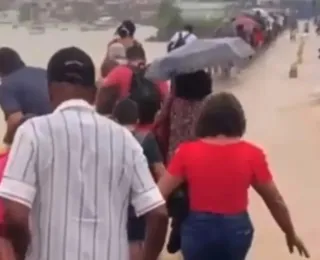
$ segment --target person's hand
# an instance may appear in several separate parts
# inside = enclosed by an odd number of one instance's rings
[[[300,256],[308,258],[310,257],[310,255],[302,240],[297,236],[296,235],[292,235],[288,236],[287,234],[286,239],[286,240],[289,251],[291,254],[294,253],[294,249],[296,248]]]
[[[16,257],[12,246],[10,242],[4,238],[2,237],[0,237],[0,259],[7,260],[16,260]]]

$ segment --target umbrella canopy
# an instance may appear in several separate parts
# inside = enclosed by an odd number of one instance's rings
[[[259,28],[262,26],[259,23],[252,18],[248,16],[244,15],[236,17],[234,21],[233,20],[233,25],[236,26],[243,25],[245,30],[247,30],[252,31],[254,27],[255,28]]]
[[[151,63],[146,72],[146,77],[153,80],[165,80],[169,79],[174,75],[193,72],[206,68],[227,63],[228,62],[236,62],[245,59],[254,54],[254,50],[248,44],[238,37],[224,37],[226,38],[206,39],[202,39],[196,40],[177,49],[169,53],[163,57],[155,60]]]

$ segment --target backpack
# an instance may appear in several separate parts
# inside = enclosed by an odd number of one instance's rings
[[[161,99],[161,94],[157,84],[150,80],[145,77],[145,68],[133,68],[132,70],[133,72],[129,92],[130,93],[128,98],[129,98],[134,101],[137,102],[138,105],[143,103],[144,102],[158,102],[160,107]]]
[[[184,36],[183,37],[182,32],[180,32],[178,33],[178,37],[177,41],[170,43],[168,47],[168,52],[170,52],[175,49],[176,49],[185,45],[186,43],[187,38],[190,36],[190,33],[189,33]]]

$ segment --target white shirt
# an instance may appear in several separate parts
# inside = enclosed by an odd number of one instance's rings
[[[129,131],[111,120],[97,114],[89,104],[80,100],[71,100],[60,105],[52,114],[31,119],[19,127],[14,140],[3,179],[0,186],[0,196],[19,203],[31,208],[30,222],[32,241],[26,260],[128,260],[128,242],[126,230],[128,205],[132,202],[138,217],[165,203],[149,171],[147,163],[141,147]]]
[[[175,43],[177,42],[179,38],[179,34],[181,33],[183,38],[185,38],[185,43],[187,44],[193,41],[198,39],[198,37],[194,34],[184,30],[183,31],[177,32],[174,34],[170,40],[170,43]]]

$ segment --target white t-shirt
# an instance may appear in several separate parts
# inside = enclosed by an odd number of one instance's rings
[[[186,44],[187,44],[193,41],[198,39],[198,38],[194,33],[190,33],[190,32],[183,30],[185,31],[180,31],[175,33],[170,40],[170,43],[176,43],[178,41],[180,33],[181,35],[182,33],[182,37],[186,39],[185,40]]]

